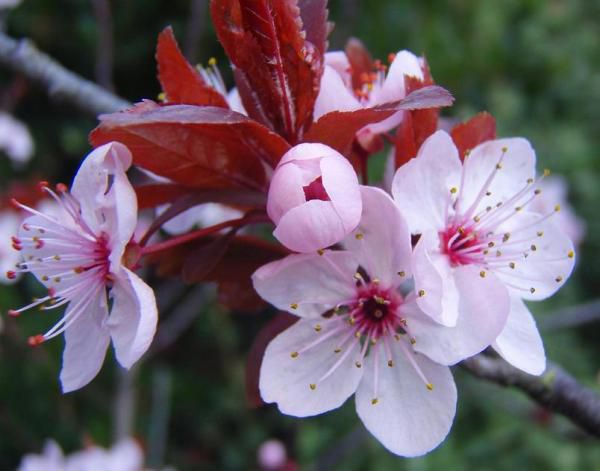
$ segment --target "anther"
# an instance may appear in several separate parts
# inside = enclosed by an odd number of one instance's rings
[[[489,247],[491,248],[495,246],[495,243],[492,241],[491,240],[488,244],[488,248]]]
[[[551,173],[549,169],[544,169],[543,171],[543,175],[544,177],[548,177],[550,174]]]
[[[28,342],[29,345],[33,347],[33,346],[37,346],[41,344],[45,341],[45,337],[42,335],[37,335],[29,337]]]
[[[536,251],[537,250],[537,246],[534,244],[533,243],[530,247],[530,248],[532,251]]]
[[[355,239],[358,240],[362,240],[364,238],[364,234],[360,233],[356,233],[355,235]]]
[[[387,365],[388,363],[388,367],[393,367],[393,360],[388,360]]]
[[[567,255],[568,255],[569,258],[573,258],[574,256],[574,251],[570,250],[572,251],[569,251]]]
[[[510,261],[509,266],[511,269],[515,269],[516,265],[515,262],[511,262]]]
[[[357,362],[356,360],[355,365],[357,368],[361,368],[362,367],[362,363],[358,361]]]
[[[432,391],[433,389],[433,385],[432,383],[428,383],[427,382],[426,387],[429,391]]]
[[[319,324],[318,324],[314,326],[314,330],[317,332],[320,332],[322,330],[322,326]]]
[[[480,270],[480,274],[479,272],[481,278],[485,278],[486,277],[486,273],[483,269],[481,272]]]
[[[411,345],[415,345],[416,344],[416,340],[413,336],[413,338],[410,338],[410,341]]]
[[[8,271],[7,270],[6,275],[9,280],[14,280],[16,277],[16,272],[14,271]]]
[[[521,206],[517,206],[516,208],[515,206],[515,211],[518,212],[522,210],[523,208]]]
[[[486,196],[491,196],[492,194],[492,192],[490,191],[486,191]]]
[[[534,294],[536,290],[534,287],[531,287],[530,290],[531,294]]]
[[[296,351],[295,351],[290,354],[291,358],[295,358],[294,359],[298,357],[299,355],[300,354]]]
[[[6,313],[11,317],[18,317],[20,314],[20,312],[16,310],[12,309],[11,309]]]
[[[405,271],[400,271],[397,273],[400,277],[404,277],[406,275]]]
[[[310,389],[314,391],[316,388],[316,384],[312,383],[314,384],[309,384]]]
[[[371,401],[372,406],[373,405],[376,405],[378,403],[378,399],[377,398],[373,398]]]
[[[420,297],[424,297],[425,295],[426,294],[424,289],[420,289],[418,292],[418,296]]]
[[[537,234],[538,237],[542,237],[544,234],[544,232],[542,231],[538,231]]]
[[[394,338],[396,341],[400,341],[400,337],[401,338],[399,334],[394,334]]]
[[[58,183],[56,186],[56,190],[60,193],[64,193],[68,192],[68,186],[63,183]]]
[[[501,163],[497,163],[496,165],[496,169],[500,170],[501,168],[502,170],[502,165]]]
[[[210,57],[208,61],[208,65],[212,67],[216,66],[217,62],[217,59],[214,57]]]
[[[457,193],[458,189],[456,187],[452,187],[450,190],[450,193],[453,194]]]
[[[555,212],[559,212],[561,209],[560,204],[556,204],[558,205],[555,205],[554,210]]]
[[[323,249],[318,249],[317,252],[321,257],[325,252]]]
[[[534,182],[534,179],[532,178],[528,178],[527,180],[527,184],[530,184]]]
[[[534,192],[535,195],[539,195],[542,191],[542,190],[538,188],[539,189],[535,189]]]
[[[334,349],[334,353],[338,354],[339,353],[341,352],[341,348],[337,347],[339,348]]]
[[[503,148],[502,146],[502,152],[505,153],[509,150],[508,149],[505,145]]]
[[[292,303],[291,305],[290,303],[290,308],[294,310],[298,309],[298,304],[296,303]]]
[[[555,279],[556,282],[559,283],[563,281],[563,277],[561,276],[557,276]]]

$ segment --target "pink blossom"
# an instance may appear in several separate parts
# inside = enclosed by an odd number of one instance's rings
[[[283,469],[287,461],[287,452],[285,446],[281,441],[275,439],[271,439],[262,443],[258,450],[257,457],[260,468],[266,471],[274,471]]]
[[[348,160],[333,149],[323,144],[311,143],[304,143],[291,148],[282,158],[274,172],[268,194],[267,211],[270,217],[276,225],[274,235],[283,245],[297,252],[311,252],[328,247],[340,241],[358,225],[360,219],[362,204],[357,176]]]
[[[157,318],[156,302],[152,289],[128,268],[126,248],[130,242],[137,224],[137,203],[135,193],[125,173],[131,164],[131,154],[124,145],[114,142],[95,149],[83,162],[74,180],[71,192],[63,185],[57,186],[58,194],[46,187],[46,191],[57,201],[63,214],[59,217],[51,216],[23,205],[19,206],[33,215],[22,223],[12,245],[21,252],[24,259],[18,272],[32,272],[48,290],[47,295],[22,308],[8,312],[14,316],[33,307],[39,307],[44,310],[67,306],[65,313],[60,321],[46,333],[30,338],[30,344],[36,345],[64,333],[66,341],[60,377],[64,393],[83,387],[94,378],[102,366],[108,345],[112,341],[118,362],[125,368],[130,368],[147,349],[155,333]]]
[[[489,301],[507,308],[499,313],[501,325],[507,324],[495,344],[498,351],[512,364],[532,374],[541,374],[545,368],[545,357],[541,340],[533,318],[521,300],[541,300],[555,293],[570,275],[575,261],[572,242],[551,222],[559,206],[540,214],[531,210],[533,202],[542,196],[539,179],[535,179],[535,153],[526,139],[517,138],[489,141],[474,148],[461,164],[455,144],[446,132],[438,131],[426,140],[416,157],[397,170],[391,190],[413,234],[421,234],[414,251],[413,268],[416,290],[423,295],[417,298],[418,306],[431,317],[431,325],[439,323],[447,326],[474,325],[484,309],[479,304],[470,304],[467,299],[476,292]]]
[[[315,104],[314,115],[315,121],[325,114],[335,111],[352,111],[401,100],[406,97],[405,76],[411,76],[424,80],[423,65],[423,60],[405,49],[395,54],[389,68],[377,62],[374,71],[366,77],[360,89],[354,89],[352,85],[351,67],[345,53],[341,51],[328,52],[325,56],[325,66],[323,76],[321,80],[320,91]],[[376,134],[384,133],[396,127],[403,120],[404,111],[399,111],[390,117],[380,122],[368,125],[360,130],[357,135],[358,140],[365,148],[369,148],[370,142]]]
[[[261,368],[259,383],[262,399],[269,403],[275,402],[283,413],[299,417],[313,416],[339,407],[355,392],[357,412],[368,430],[390,450],[398,455],[413,456],[425,453],[437,446],[448,433],[455,413],[456,389],[448,366],[480,351],[492,342],[503,328],[504,320],[497,321],[508,307],[487,298],[478,291],[469,292],[466,307],[478,306],[482,310],[472,324],[461,324],[451,328],[433,322],[417,307],[417,293],[400,294],[399,287],[412,276],[411,240],[407,225],[391,198],[383,190],[362,186],[363,210],[360,224],[343,243],[347,250],[325,251],[320,254],[295,254],[262,267],[253,274],[254,286],[260,296],[278,308],[299,316],[298,321],[271,341],[266,350]]]
[[[22,219],[16,211],[7,209],[0,212],[0,272],[5,273],[12,271],[20,260],[20,254],[14,250],[11,238],[17,231]],[[1,277],[0,282],[5,283],[12,283],[17,279],[16,274],[9,277]]]

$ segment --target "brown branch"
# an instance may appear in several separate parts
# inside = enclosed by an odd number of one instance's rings
[[[47,55],[40,51],[28,40],[22,40],[18,41],[0,32],[0,63],[16,72],[20,73],[43,86],[51,97],[60,100],[71,103],[86,113],[96,116],[103,113],[109,113],[121,110],[131,106],[128,102],[120,98],[108,91],[68,70]]]
[[[600,321],[600,300],[595,300],[586,303],[559,310],[539,318],[538,323],[540,330],[547,331],[551,331],[566,328],[578,327],[586,324]]]
[[[593,436],[600,437],[600,396],[592,390],[579,384],[573,377],[557,365],[549,364],[545,373],[541,376],[533,376],[525,373],[513,367],[500,358],[494,358],[480,354],[462,362],[461,365],[476,377],[490,381],[505,387],[513,387],[522,391],[539,404],[551,411],[563,415],[576,425]]]

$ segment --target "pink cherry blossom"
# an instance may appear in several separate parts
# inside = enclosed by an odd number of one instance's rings
[[[321,80],[320,91],[315,104],[314,117],[315,121],[325,114],[335,111],[352,111],[364,108],[368,108],[383,104],[400,100],[406,97],[405,76],[411,76],[424,80],[423,67],[423,60],[405,49],[396,53],[388,68],[376,61],[374,72],[366,77],[360,89],[353,89],[350,64],[344,52],[336,51],[326,53],[324,73]],[[400,124],[404,115],[404,111],[400,111],[380,122],[368,125],[360,130],[357,135],[359,142],[368,150],[371,141],[375,135],[388,131]]]
[[[270,217],[276,225],[274,236],[284,245],[293,251],[306,253],[329,247],[341,240],[356,227],[360,219],[362,204],[357,176],[348,160],[333,149],[323,144],[311,143],[304,143],[291,148],[282,158],[274,172],[268,194],[267,211]]]
[[[543,197],[539,179],[535,179],[535,153],[526,139],[517,138],[489,141],[474,148],[461,164],[455,144],[446,132],[438,131],[426,140],[416,157],[398,169],[394,178],[392,190],[396,203],[406,218],[412,233],[421,235],[414,251],[413,268],[416,290],[422,295],[417,298],[418,306],[431,317],[431,322],[451,326],[475,323],[484,308],[467,300],[475,293],[507,309],[499,313],[504,329],[496,342],[497,351],[514,365],[532,374],[541,374],[545,368],[545,357],[539,334],[530,313],[520,299],[537,300],[548,297],[561,287],[572,271],[574,260],[573,244],[551,221],[559,208],[554,207],[542,214],[530,210],[534,201]]]
[[[0,211],[0,272],[5,273],[13,271],[16,265],[20,260],[20,256],[18,252],[14,250],[11,238],[17,231],[22,219],[17,212],[10,209]],[[11,283],[15,281],[17,277],[11,273],[10,277],[0,277],[0,283]]]
[[[66,310],[60,321],[44,334],[30,338],[30,344],[36,345],[64,333],[66,341],[60,377],[64,393],[83,387],[94,378],[102,366],[108,345],[112,341],[118,362],[125,368],[130,368],[148,348],[156,330],[157,316],[156,302],[152,289],[128,268],[126,249],[131,240],[137,221],[137,203],[135,193],[125,173],[131,164],[131,154],[124,145],[114,142],[95,149],[83,162],[74,180],[71,193],[62,184],[57,187],[58,194],[46,187],[46,191],[56,200],[62,211],[61,216],[52,216],[20,204],[20,208],[33,214],[22,223],[12,245],[24,256],[18,272],[31,272],[48,289],[46,295],[19,309],[8,311],[13,317],[35,306],[45,310],[66,306]]]
[[[480,351],[494,341],[505,323],[496,320],[506,307],[473,292],[467,302],[481,307],[480,317],[471,324],[462,324],[451,328],[432,322],[418,307],[414,290],[404,296],[398,288],[411,277],[412,270],[410,234],[402,216],[390,197],[384,191],[371,187],[361,187],[363,209],[361,223],[342,243],[347,250],[327,250],[317,254],[296,254],[263,266],[253,274],[254,287],[263,298],[278,308],[299,316],[298,321],[271,341],[266,350],[260,373],[260,390],[262,398],[269,403],[275,402],[283,413],[300,417],[311,416],[338,408],[355,392],[357,412],[368,430],[390,450],[398,455],[413,456],[425,453],[437,446],[448,433],[455,413],[456,389],[448,366]]]

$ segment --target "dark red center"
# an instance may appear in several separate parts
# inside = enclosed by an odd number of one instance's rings
[[[480,245],[480,241],[476,232],[471,230],[466,230],[459,226],[451,226],[444,232],[440,233],[440,240],[442,253],[446,254],[449,258],[450,262],[453,266],[471,264],[473,256],[482,252],[482,248],[471,250],[467,250],[473,247]]]
[[[323,185],[322,181],[322,177],[318,177],[308,185],[303,187],[306,200],[308,201],[315,200],[330,201],[329,195],[327,193]]]

